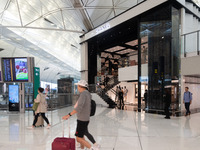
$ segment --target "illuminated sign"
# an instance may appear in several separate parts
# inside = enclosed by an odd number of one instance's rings
[[[96,29],[96,35],[101,33],[109,29],[111,28],[109,27],[111,27],[109,23],[107,23],[101,26]]]
[[[17,85],[9,85],[9,102],[12,103],[19,103],[19,86]]]

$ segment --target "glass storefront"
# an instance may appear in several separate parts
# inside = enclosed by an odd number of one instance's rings
[[[172,7],[168,6],[166,7],[161,9],[156,11],[156,12],[145,16],[141,18],[140,26],[141,48],[141,68],[142,66],[141,73],[141,78],[146,78],[143,75],[146,70],[142,68],[145,67],[144,63],[146,63],[148,67],[148,97],[146,102],[149,110],[153,109],[162,110],[164,109],[164,100],[163,102],[164,89],[166,85],[171,85],[171,65],[172,67],[171,58],[171,31],[172,27],[171,16],[171,8]],[[145,56],[148,50],[148,56],[149,57]],[[148,58],[148,61],[145,59]],[[163,14],[165,14],[164,16],[163,18]],[[142,42],[144,41],[145,43]]]
[[[141,49],[141,75],[140,80],[141,84],[148,84],[147,96],[147,100],[145,102],[147,106],[147,111],[156,110],[164,110],[165,100],[164,102],[165,90],[166,88],[170,88],[171,94],[172,105],[174,109],[178,109],[179,97],[179,82],[180,62],[179,33],[179,27],[180,23],[179,16],[179,11],[171,6],[167,6],[153,13],[145,16],[141,18],[140,27]],[[141,94],[141,99],[145,96]]]
[[[179,109],[179,97],[180,89],[179,85],[180,65],[180,32],[179,34],[180,26],[180,11],[167,3],[161,6],[132,19],[121,24],[106,32],[95,37],[88,41],[88,78],[89,84],[95,84],[97,80],[105,81],[104,76],[119,76],[119,68],[129,68],[133,70],[135,69],[134,73],[137,78],[128,80],[128,83],[134,83],[134,98],[139,109],[146,107],[149,112],[152,110],[157,110],[163,112],[165,103],[164,100],[165,92],[166,88],[169,88],[171,92],[172,106],[175,110]],[[145,93],[147,93],[147,98],[145,101]]]

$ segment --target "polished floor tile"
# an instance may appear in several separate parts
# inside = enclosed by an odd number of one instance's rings
[[[96,140],[101,146],[101,150],[189,150],[196,150],[200,145],[200,113],[193,114],[189,117],[173,117],[169,120],[164,119],[164,116],[152,114],[139,113],[132,111],[125,111],[114,109],[110,109],[103,107],[97,107],[97,111],[95,116],[90,119],[89,130],[94,136]],[[31,130],[26,128],[33,123],[33,115],[31,111],[28,111],[24,113],[12,113],[4,111],[0,111],[0,150],[36,150],[51,150],[51,144],[56,137],[62,137],[62,116],[67,114],[74,108],[70,107],[59,109],[59,110],[48,112],[47,116],[52,125],[52,129],[38,128]],[[66,121],[64,123],[64,133],[65,137],[69,137],[69,132],[68,123],[70,123],[70,133],[71,137],[74,137],[76,126],[76,117],[74,116],[70,118],[70,122]]]

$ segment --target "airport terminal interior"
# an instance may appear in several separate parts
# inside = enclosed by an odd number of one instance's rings
[[[88,130],[95,138],[97,145],[90,141],[91,147],[83,150],[186,150],[196,150],[200,145],[200,70],[198,64],[200,64],[200,0],[31,0],[0,0],[0,134],[0,150],[55,150],[53,143],[57,137],[76,138],[77,116],[69,114],[79,105],[78,100],[81,94],[80,87],[86,87],[96,104],[96,110],[95,115],[90,117]],[[44,99],[45,111],[41,111],[42,100],[36,107],[36,101],[39,96]],[[44,112],[49,121],[49,125],[41,118]],[[76,141],[74,149],[81,150],[80,144]],[[36,124],[32,122],[38,117],[36,113],[40,114]],[[61,119],[66,115],[70,116],[68,120]]]

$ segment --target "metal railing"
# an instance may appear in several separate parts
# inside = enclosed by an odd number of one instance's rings
[[[182,35],[182,53],[184,57],[192,56],[196,55],[200,55],[200,30],[196,31],[185,34]]]

